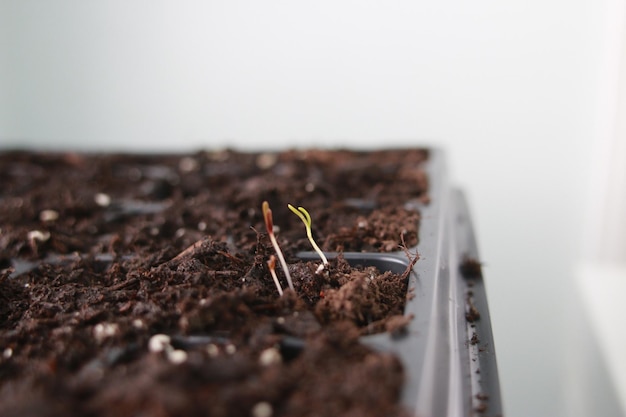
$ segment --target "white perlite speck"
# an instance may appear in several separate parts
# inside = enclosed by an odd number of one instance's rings
[[[56,220],[59,218],[59,214],[56,210],[48,209],[40,212],[40,216],[39,217],[42,222],[51,222]]]
[[[183,363],[187,361],[188,355],[186,351],[179,349],[175,349],[172,345],[170,336],[163,334],[154,334],[150,339],[148,345],[149,351],[153,353],[158,353],[165,352],[167,359],[172,363],[177,365]]]
[[[273,414],[273,408],[271,404],[267,402],[263,401],[258,403],[252,408],[251,413],[252,417],[271,417]]]
[[[219,354],[219,349],[217,345],[213,344],[209,344],[206,349],[209,356],[209,357],[214,358],[218,356]]]
[[[276,164],[278,160],[278,156],[274,153],[264,153],[259,155],[256,159],[256,164],[258,168],[263,169],[268,169],[272,167]]]
[[[99,343],[110,337],[111,337],[117,334],[119,330],[119,326],[114,323],[100,323],[95,326],[93,331],[95,339]]]
[[[279,350],[274,347],[266,349],[262,351],[259,357],[259,364],[263,366],[268,366],[281,363],[282,361],[282,356],[279,351]]]
[[[111,203],[111,199],[109,195],[104,193],[97,193],[94,197],[94,202],[95,200],[96,204],[102,207],[106,207],[110,205]]]
[[[164,351],[167,347],[170,347],[171,339],[168,335],[162,334],[155,334],[150,338],[148,346],[150,351],[151,352],[155,353]]]
[[[237,350],[236,346],[232,344],[227,344],[225,348],[226,353],[230,355],[233,355]]]
[[[29,241],[38,241],[43,242],[47,241],[50,237],[50,232],[47,231],[43,232],[39,230],[32,230],[34,231],[29,231],[27,237]]]
[[[184,157],[180,159],[179,164],[179,170],[186,173],[190,172],[195,171],[199,168],[199,164],[197,160],[191,157]]]
[[[187,361],[188,355],[186,351],[177,349],[178,350],[172,350],[167,352],[167,357],[170,362],[174,364],[181,364]]]
[[[12,357],[13,353],[13,349],[11,348],[5,348],[3,352],[3,357],[4,359],[8,359]]]

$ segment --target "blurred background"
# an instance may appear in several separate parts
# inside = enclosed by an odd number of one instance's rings
[[[111,0],[107,2],[0,0],[0,148],[150,151],[190,151],[202,148],[376,147],[430,145],[446,150],[452,178],[468,195],[484,264],[506,416],[621,416],[626,406],[626,332],[621,320],[626,314],[626,162],[626,9],[623,0],[427,1],[207,1]]]

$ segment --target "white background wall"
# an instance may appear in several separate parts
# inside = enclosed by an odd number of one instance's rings
[[[162,151],[231,146],[256,149],[296,146],[347,146],[370,147],[433,144],[447,149],[453,178],[468,193],[484,261],[506,413],[511,417],[572,415],[571,393],[594,396],[593,386],[586,394],[570,370],[580,354],[571,354],[571,330],[580,324],[570,321],[580,302],[571,284],[585,236],[581,225],[593,166],[589,157],[605,133],[599,109],[610,105],[612,44],[605,28],[623,0],[534,0],[507,2],[493,0],[395,1],[177,1],[70,1],[0,0],[0,147],[16,147]]]

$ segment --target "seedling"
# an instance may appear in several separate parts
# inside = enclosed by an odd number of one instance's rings
[[[296,208],[290,204],[288,204],[288,208],[301,219],[305,226],[306,230],[307,236],[312,246],[316,253],[321,257],[322,263],[317,269],[316,273],[320,273],[329,262],[323,252],[319,247],[314,240],[312,236],[312,228],[311,230],[312,222],[311,217],[307,210],[302,207]]]
[[[284,295],[283,294],[283,291],[281,286],[278,280],[277,275],[275,270],[276,258],[274,255],[271,255],[269,261],[267,261],[267,264],[273,279],[278,291],[280,296]]]
[[[272,212],[267,201],[262,202],[262,209],[264,217],[265,224],[270,240],[279,259],[280,263],[288,282],[289,288],[295,292],[293,284],[285,259],[276,239],[273,228],[274,229],[272,216]]]

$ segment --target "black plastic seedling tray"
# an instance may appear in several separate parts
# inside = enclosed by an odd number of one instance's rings
[[[406,372],[406,381],[402,396],[403,405],[416,417],[501,416],[502,410],[494,344],[484,283],[480,269],[478,251],[466,200],[462,192],[449,186],[443,152],[435,150],[431,152],[425,167],[429,175],[431,203],[417,207],[421,214],[419,244],[409,252],[419,254],[419,260],[415,264],[409,277],[409,293],[404,314],[413,316],[406,333],[399,337],[386,333],[362,337],[363,342],[377,350],[394,352],[401,360]],[[381,270],[402,274],[411,262],[404,251],[394,253],[344,253],[344,257],[353,265],[375,266]],[[316,253],[302,252],[298,256],[304,259],[319,259]]]
[[[395,353],[403,365],[406,377],[401,399],[404,406],[413,417],[502,416],[497,366],[485,289],[469,212],[463,193],[449,186],[444,152],[429,149],[429,156],[424,165],[428,175],[430,203],[426,204],[406,200],[405,205],[420,212],[419,239],[417,246],[408,249],[409,254],[419,254],[419,260],[414,264],[404,251],[389,253],[344,253],[344,257],[353,265],[376,266],[379,270],[403,274],[411,265],[405,315],[414,317],[403,334],[380,333],[363,337],[361,341],[376,350]],[[16,258],[11,260],[12,271],[10,277],[15,278],[43,264],[74,264],[82,259],[79,253],[59,255],[52,253],[38,260]],[[165,209],[165,205],[153,202],[142,204],[135,203],[128,205],[112,205],[105,209],[107,222],[138,212],[156,213]],[[172,335],[172,343],[177,348],[185,349],[212,343],[225,344],[228,339],[221,340],[209,335],[182,336]],[[119,258],[107,253],[99,253],[90,260],[97,270],[106,270],[112,262],[129,260],[132,255],[123,255]],[[298,351],[305,342],[294,337],[285,337],[281,343],[281,349]],[[319,261],[318,254],[311,252],[301,252],[300,259]],[[367,202],[362,202],[365,210],[371,209]],[[360,202],[351,201],[355,206]]]

